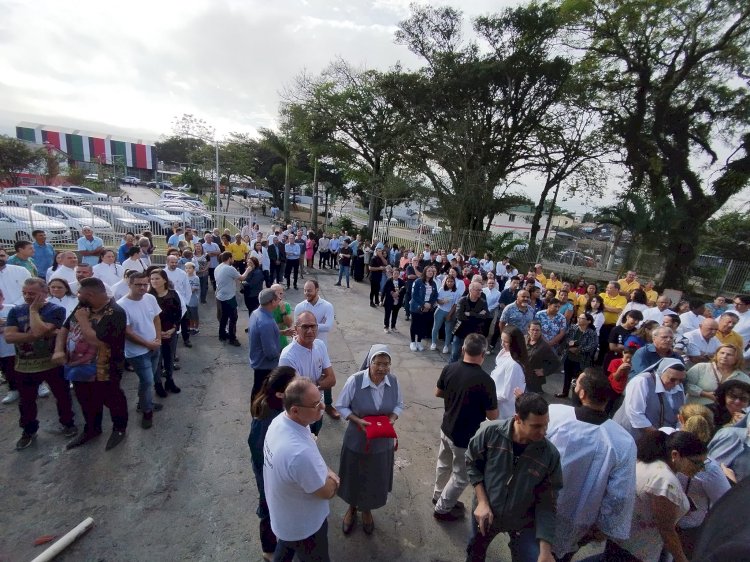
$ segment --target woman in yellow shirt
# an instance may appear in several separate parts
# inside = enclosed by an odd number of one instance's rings
[[[558,293],[562,288],[562,282],[558,278],[554,272],[551,272],[546,282],[545,287],[547,289],[553,289]]]

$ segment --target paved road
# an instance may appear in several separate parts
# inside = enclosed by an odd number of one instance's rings
[[[61,535],[91,515],[97,525],[58,559],[64,561],[261,560],[256,517],[257,495],[246,441],[250,423],[249,401],[253,375],[247,364],[247,345],[237,348],[223,346],[215,336],[217,323],[210,294],[208,305],[201,306],[202,333],[193,338],[194,349],[179,348],[182,369],[175,377],[184,392],[164,398],[165,409],[156,415],[153,429],[142,430],[135,409],[138,381],[133,373],[126,373],[124,387],[128,399],[131,420],[126,441],[112,452],[103,451],[110,423],[105,413],[105,436],[81,448],[66,452],[64,438],[52,432],[57,425],[54,398],[39,399],[41,428],[34,446],[18,453],[12,449],[19,435],[17,405],[0,406],[0,480],[3,497],[0,561],[29,561],[42,550],[32,542],[41,535]],[[339,528],[346,505],[339,499],[332,500],[329,537],[333,561],[462,561],[468,522],[438,523],[431,517],[431,496],[443,403],[432,394],[445,358],[436,352],[412,353],[408,347],[408,323],[401,321],[402,335],[382,333],[382,312],[367,306],[368,285],[355,283],[350,291],[333,286],[334,278],[327,272],[318,272],[323,297],[335,304],[337,324],[329,343],[339,391],[347,377],[355,372],[372,343],[389,343],[394,354],[393,368],[403,388],[407,409],[397,424],[399,439],[393,493],[386,507],[375,512],[376,530],[369,538],[358,529],[346,538]],[[336,471],[345,423],[325,419],[319,447],[330,466]],[[510,559],[501,536],[495,541],[490,559]],[[287,296],[293,304],[302,298],[301,291],[290,291]],[[242,308],[238,332],[247,325],[247,314]],[[559,380],[547,385],[548,392],[558,392]],[[472,501],[468,489],[462,498],[465,503]]]

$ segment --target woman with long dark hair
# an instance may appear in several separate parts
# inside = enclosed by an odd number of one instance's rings
[[[496,358],[496,366],[490,374],[495,384],[498,403],[499,419],[505,419],[511,417],[515,414],[515,398],[526,390],[526,383],[524,371],[528,362],[528,355],[525,341],[522,332],[514,326],[506,326],[501,333],[501,340],[502,348]]]
[[[161,326],[161,362],[166,381],[162,386],[160,369],[154,373],[154,388],[158,396],[163,398],[167,396],[167,391],[177,394],[182,390],[175,384],[173,379],[177,337],[176,332],[179,327],[182,314],[181,302],[179,297],[172,287],[166,274],[162,268],[156,268],[151,271],[149,276],[150,288],[149,293],[155,296],[161,310],[160,316]]]
[[[426,266],[421,275],[414,283],[409,304],[409,308],[412,318],[410,329],[410,337],[411,343],[409,348],[413,351],[424,351],[421,341],[427,334],[428,315],[435,314],[433,310],[438,297],[437,283],[434,281],[435,273],[435,268],[431,266]]]
[[[265,378],[259,391],[255,396],[251,406],[252,421],[248,440],[251,456],[251,463],[259,494],[259,503],[256,513],[260,520],[259,526],[263,560],[272,560],[276,546],[277,540],[271,528],[270,517],[264,488],[263,471],[264,458],[263,447],[266,434],[273,419],[283,412],[283,399],[285,390],[291,381],[297,376],[295,371],[292,367],[282,366],[276,368]]]
[[[258,299],[260,293],[263,289],[265,284],[265,278],[259,261],[256,257],[252,256],[247,259],[246,268],[251,270],[249,274],[242,283],[242,291],[245,304],[248,309],[248,316],[259,307],[259,303]]]
[[[370,306],[375,307],[379,306],[380,293],[382,276],[387,264],[386,258],[384,258],[380,249],[375,249],[375,253],[371,258],[369,265],[370,291],[369,300],[370,298]]]
[[[572,379],[582,372],[586,368],[593,364],[593,358],[598,346],[598,340],[593,324],[593,317],[586,312],[577,317],[577,323],[570,326],[567,331],[563,346],[563,358],[564,378],[562,392],[555,396],[559,398],[568,398]]]

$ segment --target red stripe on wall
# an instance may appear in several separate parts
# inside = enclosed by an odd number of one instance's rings
[[[44,131],[46,134],[46,141],[54,146],[58,149],[61,149],[60,136],[59,132],[48,131]]]
[[[100,138],[92,138],[93,147],[93,151],[91,155],[91,160],[93,161],[98,158],[101,158],[102,162],[106,162],[106,157],[105,140]]]
[[[146,169],[147,167],[146,150],[146,146],[142,144],[134,144],[135,160],[135,167],[142,169]]]

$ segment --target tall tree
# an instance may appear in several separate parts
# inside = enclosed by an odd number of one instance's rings
[[[34,169],[44,162],[45,158],[45,151],[34,147],[26,142],[13,138],[5,136],[0,136],[0,178],[6,181],[12,186],[18,186],[22,174]]]
[[[422,58],[427,65],[415,73],[391,73],[391,103],[403,112],[411,133],[408,145],[409,163],[428,178],[453,230],[466,228],[481,230],[485,228],[485,220],[515,204],[516,199],[508,199],[503,187],[508,185],[511,176],[528,167],[534,153],[535,137],[546,113],[560,98],[571,68],[568,60],[550,55],[558,25],[557,12],[548,6],[530,5],[506,10],[498,15],[478,18],[474,22],[474,31],[486,44],[484,49],[475,41],[463,42],[461,31],[463,23],[461,13],[452,8],[413,7],[414,14],[400,24],[396,39]]]
[[[704,223],[750,181],[750,102],[747,71],[749,60],[750,4],[738,0],[563,0],[561,12],[571,18],[571,44],[584,50],[582,64],[586,67],[592,82],[592,103],[599,111],[607,131],[622,148],[623,162],[630,174],[630,187],[672,217],[667,225],[663,251],[665,260],[664,277],[671,286],[688,287],[688,268],[698,254],[700,229],[695,226]]]
[[[269,129],[264,128],[260,130],[262,145],[283,160],[284,166],[284,182],[283,201],[284,219],[288,224],[291,218],[290,195],[291,188],[290,177],[292,161],[297,152],[295,145],[290,136],[289,131],[285,133],[278,133]]]

